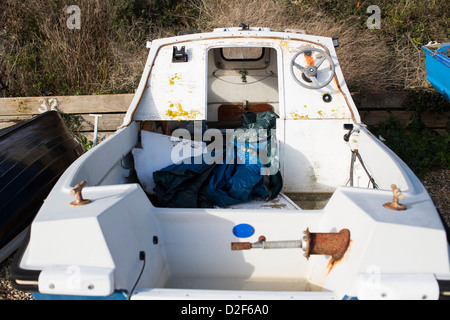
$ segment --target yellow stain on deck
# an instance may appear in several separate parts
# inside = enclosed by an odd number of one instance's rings
[[[341,119],[346,118],[346,113],[339,110],[332,109],[331,112],[327,112],[323,110],[319,110],[315,112],[317,113],[311,115],[309,114],[294,112],[290,112],[289,115],[292,120],[309,119]]]
[[[285,40],[281,40],[280,43],[281,46],[286,49],[289,50],[290,48],[289,42]]]
[[[299,114],[294,112],[290,112],[289,114],[293,120],[305,119],[309,119],[309,115],[308,114],[304,115]]]
[[[175,80],[181,80],[181,77],[177,74],[173,75],[175,76],[169,78],[169,84],[171,85],[175,85]]]
[[[198,116],[202,114],[200,111],[196,110],[191,110],[187,111],[183,110],[182,106],[180,103],[174,104],[175,103],[170,103],[169,108],[166,113],[165,115],[173,119],[174,120],[193,120],[197,118]]]

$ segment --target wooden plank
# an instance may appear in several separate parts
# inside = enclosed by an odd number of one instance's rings
[[[56,109],[64,113],[73,114],[126,112],[135,94],[119,94],[117,95],[98,95],[76,96],[33,97],[9,98],[4,98],[0,99],[0,114],[12,116],[21,115],[36,115],[47,111]]]
[[[8,116],[29,115],[36,115],[56,108],[62,112],[71,114],[96,113],[109,113],[126,112],[135,94],[118,94],[116,95],[97,95],[75,96],[34,97],[26,97],[0,98],[0,115]],[[402,108],[402,103],[408,93],[402,92],[370,92],[362,94],[352,93],[353,98],[359,109],[383,109]]]
[[[381,122],[386,121],[390,116],[404,124],[411,120],[411,116],[413,115],[414,111],[396,111],[374,110],[372,111],[360,111],[361,118],[364,123],[368,125],[376,125]],[[441,128],[445,129],[448,125],[450,112],[443,113],[433,112],[425,112],[421,114],[421,120],[427,128]]]
[[[107,138],[113,135],[114,135],[115,132],[112,132],[108,131],[106,132],[98,132],[97,136],[98,140],[98,143],[100,143]],[[94,141],[94,133],[92,132],[83,132],[79,135],[85,136],[88,141]]]
[[[16,124],[48,110],[57,109],[66,114],[72,114],[81,116],[81,126],[79,130],[83,132],[93,131],[95,119],[88,115],[92,113],[104,115],[99,120],[99,132],[114,132],[122,123],[125,114],[134,96],[133,94],[121,94],[117,95],[60,96],[44,97],[0,98],[0,129]],[[406,92],[370,92],[363,95],[356,93],[351,93],[358,107],[363,122],[369,125],[375,125],[388,119],[391,115],[402,123],[408,122],[412,115],[411,111],[402,110],[402,104],[407,94]],[[449,120],[449,112],[443,113],[433,113],[425,112],[421,115],[421,119],[427,127],[447,129]]]
[[[422,113],[421,118],[421,120],[427,127],[432,128],[447,128],[449,127],[449,123],[450,111],[444,112],[446,113],[432,112]]]
[[[118,127],[122,125],[125,114],[123,113],[121,114],[103,114],[102,117],[99,117],[98,124],[98,132],[116,131]],[[95,119],[93,116],[85,115],[79,115],[81,124],[79,131],[82,132],[94,131]]]
[[[0,116],[0,130],[9,127],[27,120],[33,117],[30,115],[27,116]]]
[[[102,114],[102,117],[99,118],[98,127],[98,132],[116,131],[119,126],[122,125],[125,113],[118,114]],[[94,117],[86,114],[71,114],[74,118],[74,124],[72,129],[81,132],[85,132],[94,131],[95,119]],[[33,117],[32,115],[28,115],[24,116],[0,116],[0,129],[3,129],[19,123],[29,119]]]
[[[400,121],[400,123],[405,123],[410,120],[413,113],[412,111],[387,111],[383,110],[379,111],[375,110],[373,111],[360,111],[361,118],[362,122],[368,125],[376,125],[387,120],[391,116],[395,119]]]
[[[402,105],[406,98],[408,94],[407,92],[366,92],[362,94],[356,93],[352,93],[353,100],[357,106],[357,108],[362,110],[367,109],[401,109],[405,108]]]

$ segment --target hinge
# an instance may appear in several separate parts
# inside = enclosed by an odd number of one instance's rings
[[[188,55],[187,55],[185,50],[185,46],[182,46],[180,50],[175,46],[173,48],[173,54],[172,61],[173,63],[184,62],[188,62]]]

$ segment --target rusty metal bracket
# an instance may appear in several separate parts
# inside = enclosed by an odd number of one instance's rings
[[[310,233],[308,228],[303,233],[304,235],[301,240],[281,241],[266,241],[265,236],[260,236],[257,243],[243,242],[235,242],[231,243],[231,250],[269,249],[296,248],[301,248],[305,251],[304,255],[308,260],[311,255],[331,255],[333,263],[338,260],[342,259],[348,248],[350,243],[350,231],[347,229],[343,229],[337,233]]]
[[[392,210],[401,211],[406,210],[406,206],[403,205],[399,203],[399,200],[403,200],[404,199],[404,195],[403,195],[398,187],[394,184],[393,185],[392,183],[391,188],[393,192],[393,199],[391,203],[386,203],[383,205],[384,207]]]
[[[82,206],[90,203],[92,201],[91,200],[83,198],[82,193],[83,188],[87,186],[87,182],[86,181],[82,181],[81,183],[77,185],[70,191],[71,195],[76,195],[78,199],[70,203],[71,206]]]

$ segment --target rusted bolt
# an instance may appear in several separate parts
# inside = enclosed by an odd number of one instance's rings
[[[78,199],[70,203],[71,206],[82,206],[90,203],[91,201],[92,200],[85,199],[83,198],[82,193],[83,188],[87,186],[87,182],[86,181],[82,181],[81,183],[77,185],[70,191],[71,195],[76,195]]]
[[[248,250],[252,249],[252,244],[249,242],[241,242],[243,243],[238,242],[235,242],[231,243],[231,250]]]
[[[391,188],[393,192],[393,199],[391,203],[386,203],[383,205],[384,207],[392,210],[401,211],[406,210],[406,206],[403,205],[399,203],[399,200],[403,200],[404,199],[404,195],[403,195],[398,187],[394,184],[393,185],[392,183]]]

